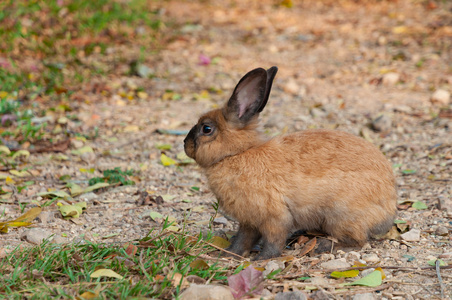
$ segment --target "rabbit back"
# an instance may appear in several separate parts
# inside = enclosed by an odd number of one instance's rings
[[[396,210],[396,194],[394,178],[391,166],[381,152],[370,143],[358,137],[341,131],[319,130],[309,130],[274,139],[234,156],[229,157],[205,170],[211,188],[224,211],[241,222],[266,231],[279,231],[274,227],[280,227],[286,230],[301,229],[322,231],[350,244],[362,244],[372,235],[386,232],[392,224]]]

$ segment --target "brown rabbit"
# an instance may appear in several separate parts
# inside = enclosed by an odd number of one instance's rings
[[[273,80],[277,72],[277,66],[267,70],[260,68],[252,70],[240,80],[227,104],[222,108],[211,111],[203,115],[184,140],[185,152],[204,169],[211,189],[218,199],[220,207],[226,214],[236,219],[240,224],[238,233],[229,250],[243,256],[262,238],[263,249],[256,259],[267,259],[280,255],[287,236],[291,230],[317,230],[332,236],[347,245],[363,245],[370,236],[387,232],[393,223],[396,213],[396,196],[395,181],[391,166],[385,157],[375,146],[361,138],[341,131],[321,130],[309,130],[269,139],[258,130],[258,116],[267,103]]]

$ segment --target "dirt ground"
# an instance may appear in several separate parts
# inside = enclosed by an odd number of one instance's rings
[[[400,206],[397,219],[408,222],[399,226],[392,239],[373,240],[359,251],[297,257],[286,276],[267,284],[270,293],[304,287],[291,278],[291,274],[320,278],[316,283],[325,297],[341,298],[368,291],[377,299],[437,299],[442,297],[447,298],[452,296],[452,275],[449,269],[441,270],[442,286],[435,270],[427,262],[439,258],[452,265],[452,103],[449,94],[452,90],[452,1],[302,1],[285,1],[287,6],[270,1],[158,1],[153,4],[165,22],[172,22],[171,30],[162,28],[163,50],[144,56],[143,64],[156,76],[150,79],[127,75],[128,62],[118,63],[117,77],[96,79],[77,94],[86,101],[77,102],[84,128],[88,131],[95,126],[99,126],[99,137],[93,141],[72,140],[70,151],[89,145],[95,151],[80,156],[67,151],[65,159],[58,159],[54,152],[30,156],[38,183],[24,193],[12,195],[10,203],[0,204],[0,208],[9,217],[19,216],[18,206],[12,202],[45,201],[36,194],[52,189],[63,190],[65,185],[57,179],[68,174],[84,185],[90,177],[102,175],[100,171],[117,167],[135,169],[135,185],[82,194],[78,199],[87,201],[88,208],[75,223],[61,218],[55,205],[45,209],[35,227],[52,232],[60,243],[86,239],[97,242],[125,242],[141,238],[153,228],[159,228],[161,221],[149,218],[151,210],[174,218],[179,226],[185,225],[189,232],[207,231],[215,211],[212,204],[216,202],[196,164],[163,166],[160,159],[162,150],[156,148],[156,144],[170,144],[172,149],[163,151],[173,160],[183,149],[183,135],[160,134],[157,129],[188,131],[202,112],[222,105],[228,98],[238,80],[248,71],[256,67],[280,67],[268,105],[262,114],[262,124],[269,136],[311,128],[326,128],[342,130],[361,136],[378,146],[392,163],[396,174]],[[385,270],[386,278],[380,288],[362,288],[343,293],[336,288],[337,280],[329,278],[322,270],[321,263],[342,258],[351,264],[360,259],[367,263],[394,267]],[[29,228],[18,228],[0,236],[0,249],[28,242],[20,238]],[[222,218],[220,211],[212,229],[228,232],[238,229],[235,221]],[[124,96],[138,86],[145,87],[143,97],[131,100]],[[163,196],[163,204],[143,203],[143,190],[153,198]],[[128,52],[131,58],[140,56],[140,49],[118,47],[111,52]],[[398,236],[414,229],[420,230],[420,236],[411,239]],[[426,203],[426,209],[412,207],[412,202]],[[95,168],[94,175],[80,170]],[[109,90],[109,97],[103,95],[101,89]],[[289,248],[283,255],[293,255]]]

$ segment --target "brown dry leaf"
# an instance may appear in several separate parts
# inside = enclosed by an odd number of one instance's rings
[[[128,256],[132,257],[137,253],[138,247],[134,245],[129,243],[124,246],[126,249],[125,251]]]
[[[305,245],[301,250],[299,254],[296,256],[303,256],[307,254],[308,253],[313,250],[317,243],[317,241],[315,237],[308,242]]]

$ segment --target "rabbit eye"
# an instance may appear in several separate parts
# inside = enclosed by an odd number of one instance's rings
[[[211,126],[207,125],[203,125],[202,128],[202,133],[208,135],[212,133],[213,132],[213,128]]]

